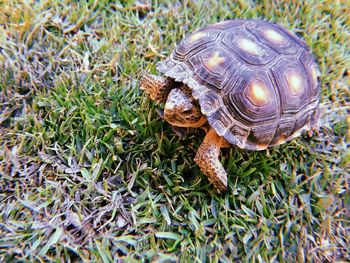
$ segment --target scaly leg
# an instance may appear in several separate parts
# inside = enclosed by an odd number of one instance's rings
[[[168,78],[164,78],[159,76],[154,75],[145,73],[142,77],[140,81],[140,88],[146,92],[150,97],[153,100],[157,103],[160,103],[165,101],[170,90],[172,85],[172,81]]]
[[[208,178],[209,181],[213,183],[216,188],[217,188],[218,192],[225,191],[227,187],[227,174],[219,160],[219,156],[220,148],[227,146],[226,142],[222,137],[218,136],[214,129],[212,127],[207,134],[199,148],[195,157],[195,161],[198,165],[202,171]]]

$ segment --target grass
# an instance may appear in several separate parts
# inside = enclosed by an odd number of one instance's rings
[[[2,0],[0,4],[0,103],[0,258],[2,262],[64,261],[111,262],[121,258],[128,262],[149,261],[159,262],[182,261],[204,262],[257,261],[317,262],[350,260],[349,190],[350,142],[349,92],[350,80],[350,26],[348,1],[236,1],[182,1],[156,1],[152,4],[129,1],[12,1]],[[301,137],[279,147],[260,152],[241,151],[234,148],[223,152],[222,161],[229,174],[228,192],[218,196],[192,160],[204,135],[201,131],[184,138],[178,138],[169,126],[157,117],[156,108],[139,89],[138,81],[143,70],[155,71],[155,63],[167,56],[185,35],[204,25],[231,18],[261,18],[282,24],[304,38],[317,58],[322,75],[322,106],[324,113],[320,130],[313,138]]]

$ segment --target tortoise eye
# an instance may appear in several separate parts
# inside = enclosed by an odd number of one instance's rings
[[[182,112],[186,114],[187,114],[191,113],[191,109],[187,109]]]

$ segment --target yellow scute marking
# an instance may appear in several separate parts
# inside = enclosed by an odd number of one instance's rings
[[[268,29],[264,31],[265,36],[270,40],[276,43],[280,44],[284,42],[285,40],[283,36],[279,33],[272,29]]]
[[[303,79],[301,75],[299,73],[295,72],[291,72],[287,74],[287,79],[288,85],[292,94],[295,95],[299,94],[299,93],[303,92],[304,89],[303,84]]]
[[[249,86],[248,96],[252,103],[257,106],[262,106],[268,103],[270,99],[269,98],[269,93],[268,89],[264,83],[260,81],[255,81]]]
[[[213,69],[217,66],[225,62],[225,58],[221,56],[219,52],[215,52],[205,63],[206,67],[210,68],[208,69]]]
[[[194,33],[193,35],[189,37],[188,42],[192,43],[200,39],[205,36],[206,36],[206,33],[202,32],[197,32],[199,33]]]
[[[247,38],[243,38],[238,40],[238,46],[243,50],[251,54],[252,55],[258,55],[260,51],[260,47],[253,41]]]

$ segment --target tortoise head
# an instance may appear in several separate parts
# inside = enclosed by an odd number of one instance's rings
[[[195,128],[200,127],[206,122],[206,118],[204,116],[201,112],[197,101],[193,97],[189,88],[183,85],[182,87],[172,89],[169,94],[164,108],[164,119],[169,123],[174,126],[181,127],[193,127]]]

